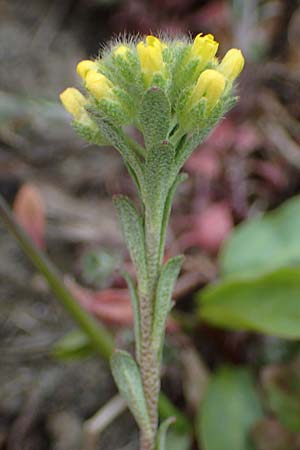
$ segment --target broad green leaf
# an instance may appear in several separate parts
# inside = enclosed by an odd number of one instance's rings
[[[267,213],[263,216],[244,222],[235,229],[224,246],[220,256],[221,270],[224,275],[237,275],[251,273],[258,273],[275,269],[279,267],[290,265],[300,265],[300,238],[299,234],[300,226],[300,198],[297,196],[286,202],[274,211]]]
[[[146,147],[149,149],[168,138],[168,134],[171,120],[171,108],[170,103],[163,90],[157,87],[151,87],[144,95],[141,104],[139,116],[139,120],[144,138]]]
[[[157,436],[156,450],[166,450],[167,433],[169,428],[171,424],[175,422],[176,419],[174,417],[170,417],[160,424],[158,431]]]
[[[127,283],[129,290],[130,294],[133,313],[134,319],[134,332],[136,351],[137,356],[137,360],[139,360],[140,350],[141,352],[140,346],[141,348],[141,333],[140,312],[138,294],[137,296],[136,288],[132,279],[130,275],[126,272],[124,272],[123,275]]]
[[[53,354],[56,358],[64,360],[65,359],[80,359],[94,354],[95,350],[89,338],[85,333],[78,329],[79,330],[74,330],[68,333],[57,341],[54,345],[52,351]]]
[[[153,348],[155,352],[159,352],[161,347],[164,334],[167,316],[171,308],[171,297],[173,289],[179,273],[183,258],[182,255],[169,259],[163,268],[158,282],[154,310],[154,315],[152,333],[152,338]]]
[[[136,363],[130,354],[124,351],[118,350],[113,353],[111,360],[111,367],[113,376],[121,395],[127,402],[128,406],[140,428],[146,434],[151,432],[151,426],[146,404],[140,372]]]
[[[131,258],[138,274],[140,280],[144,280],[146,282],[147,275],[145,251],[144,234],[142,219],[132,202],[125,196],[119,195],[114,197],[114,202],[122,227],[124,238],[129,250]]]
[[[145,163],[145,182],[147,203],[152,211],[152,215],[159,217],[162,217],[163,213],[163,207],[169,190],[173,182],[172,178],[174,161],[174,147],[166,141],[153,147],[148,151]]]
[[[285,338],[294,339],[300,338],[300,268],[281,268],[273,272],[256,277],[240,279],[228,279],[206,288],[198,295],[199,301],[199,314],[200,318],[217,326],[233,329],[251,330]]]
[[[250,439],[250,432],[255,423],[261,419],[262,415],[262,409],[257,395],[252,377],[246,370],[227,367],[220,370],[212,377],[205,396],[198,413],[196,427],[197,441],[203,450],[255,450]]]

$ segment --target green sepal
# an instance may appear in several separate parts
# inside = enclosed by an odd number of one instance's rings
[[[182,254],[173,258],[169,259],[163,268],[157,284],[156,296],[154,310],[154,316],[152,330],[152,340],[153,350],[158,354],[161,348],[164,336],[165,327],[168,314],[171,308],[171,295],[180,270],[183,259]]]
[[[172,206],[173,199],[176,191],[177,187],[188,178],[188,174],[184,173],[180,173],[176,178],[168,193],[166,201],[164,207],[161,230],[160,245],[160,255],[159,260],[161,265],[163,259],[165,243],[167,228],[170,215]]]
[[[163,213],[163,207],[173,178],[175,153],[174,147],[167,141],[163,141],[162,143],[156,145],[149,150],[146,157],[144,174],[145,178],[145,197],[147,205],[152,212],[154,221],[157,218],[161,218]]]
[[[121,195],[117,195],[113,199],[122,227],[123,235],[138,276],[139,280],[146,282],[147,274],[144,233],[142,217],[138,213],[135,207],[128,197]]]
[[[139,113],[139,121],[144,138],[146,147],[149,149],[166,139],[169,131],[171,118],[171,109],[169,101],[164,92],[159,87],[152,87],[146,91],[142,100]]]
[[[101,146],[106,146],[110,145],[108,141],[101,133],[97,128],[96,124],[92,124],[96,126],[89,126],[79,121],[73,120],[72,125],[77,134],[84,139],[93,144]]]
[[[98,100],[93,98],[94,107],[101,115],[106,118],[116,126],[121,126],[125,124],[130,122],[130,117],[127,111],[123,107],[121,103],[117,99],[117,94],[119,95],[121,90],[116,88],[115,87],[116,93],[115,91],[116,100],[112,100],[104,98]]]
[[[168,85],[168,81],[165,75],[167,74],[159,73],[160,72],[156,73],[155,73],[152,79],[151,84],[152,87],[157,87],[163,90],[164,91],[167,89]]]
[[[170,417],[160,424],[160,426],[158,430],[156,441],[156,450],[167,450],[166,446],[167,440],[167,432],[170,426],[171,425],[176,421],[176,417]]]
[[[136,363],[130,354],[124,351],[116,350],[111,357],[111,368],[113,376],[121,395],[125,400],[127,402],[128,406],[141,430],[147,435],[151,435],[151,426],[146,403],[140,372]]]
[[[134,335],[135,339],[136,353],[137,361],[141,360],[140,359],[141,349],[141,331],[140,314],[139,301],[135,285],[132,278],[127,272],[123,272],[122,274],[126,281],[130,293],[132,309],[133,313],[134,325]]]

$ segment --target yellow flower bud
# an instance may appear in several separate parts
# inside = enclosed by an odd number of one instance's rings
[[[109,97],[113,98],[113,95],[112,90],[113,84],[102,74],[94,70],[90,70],[87,74],[85,81],[87,90],[96,98],[99,100],[103,98],[109,98]]]
[[[161,49],[161,50],[167,46],[161,42],[158,38],[152,35],[148,35],[146,38],[146,42],[147,46],[152,46]]]
[[[79,76],[80,76],[84,81],[86,77],[88,72],[91,70],[96,70],[96,63],[90,60],[84,60],[80,62],[79,62],[76,69]]]
[[[123,45],[119,45],[114,51],[114,55],[117,56],[126,57],[126,55],[130,50],[127,46]]]
[[[60,99],[64,107],[69,113],[73,115],[74,119],[78,120],[87,113],[86,112],[84,108],[84,107],[87,102],[86,98],[81,94],[81,92],[74,88],[67,88],[67,89],[63,91],[60,95]]]
[[[151,81],[153,74],[158,72],[162,72],[164,66],[162,54],[163,45],[157,37],[151,36],[147,36],[146,41],[146,46],[143,41],[137,44],[137,50],[139,57],[140,61],[141,69],[145,76],[148,82]]]
[[[201,66],[203,66],[207,63],[214,58],[217,52],[219,44],[218,42],[214,40],[214,36],[212,34],[208,34],[203,37],[201,33],[196,36],[190,52],[190,57],[195,58],[201,58]]]
[[[233,48],[226,53],[219,66],[218,69],[225,77],[231,81],[235,80],[239,75],[243,69],[244,65],[244,58],[241,51],[238,49]]]
[[[199,77],[195,87],[192,93],[191,99],[192,101],[192,105],[196,105],[200,100],[204,96],[207,100],[207,105],[208,109],[212,109],[216,104],[221,96],[225,88],[225,79],[223,75],[219,72],[215,70],[209,69],[201,73]]]

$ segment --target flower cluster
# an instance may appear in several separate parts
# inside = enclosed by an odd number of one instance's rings
[[[244,59],[240,50],[236,49],[229,50],[220,63],[216,55],[219,45],[211,34],[206,35],[198,34],[192,43],[187,39],[159,39],[154,36],[147,36],[144,40],[137,43],[133,41],[115,44],[103,52],[102,57],[94,61],[88,60],[81,61],[77,67],[77,72],[83,81],[85,96],[74,88],[68,88],[60,96],[62,102],[67,111],[73,115],[75,129],[90,142],[105,143],[109,141],[97,124],[97,118],[101,117],[117,126],[132,125],[143,132],[140,121],[142,100],[146,92],[155,88],[161,90],[167,99],[169,104],[172,118],[170,128],[166,132],[165,139],[169,140],[175,135],[179,140],[184,134],[198,131],[208,123],[212,125],[234,104],[233,83],[244,67]]]

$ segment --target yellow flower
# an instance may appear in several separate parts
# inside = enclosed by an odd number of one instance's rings
[[[201,58],[201,66],[203,66],[207,63],[214,58],[217,52],[219,44],[218,42],[214,40],[214,36],[212,34],[208,34],[203,37],[201,33],[196,36],[190,52],[190,57],[195,58]]]
[[[244,65],[244,58],[241,51],[238,49],[233,48],[226,53],[219,66],[218,70],[228,79],[232,81],[236,79],[239,75],[243,69]]]
[[[211,69],[207,69],[200,75],[191,96],[192,105],[196,105],[200,100],[204,96],[207,100],[207,105],[208,109],[212,109],[216,104],[221,96],[225,88],[225,79],[223,75],[219,72]]]
[[[76,69],[79,76],[80,76],[84,81],[86,77],[88,72],[91,70],[95,70],[96,68],[96,63],[90,60],[84,60],[80,62],[79,62]]]
[[[140,61],[141,69],[144,74],[146,78],[147,82],[151,82],[153,75],[158,72],[162,72],[164,66],[162,54],[162,49],[164,48],[164,44],[161,43],[159,39],[153,36],[147,36],[146,41],[146,46],[143,41],[137,44],[137,50],[139,57]]]
[[[64,107],[69,113],[73,115],[74,119],[79,120],[85,115],[87,114],[84,108],[84,107],[87,102],[86,98],[81,94],[81,92],[74,88],[67,88],[67,89],[63,91],[60,95],[60,99]]]
[[[102,74],[94,70],[90,70],[87,74],[85,81],[87,90],[97,99],[99,100],[103,98],[109,98],[109,97],[113,98],[113,95],[112,90],[113,84]]]
[[[117,56],[126,57],[127,52],[131,51],[130,50],[129,47],[128,47],[124,45],[119,45],[114,51],[114,55]]]

